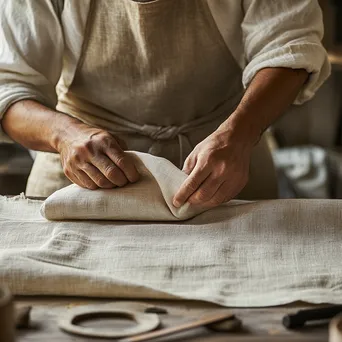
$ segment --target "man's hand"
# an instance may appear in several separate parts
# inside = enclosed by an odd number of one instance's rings
[[[88,126],[82,123],[79,123],[72,127],[72,133],[60,140],[57,148],[60,155],[63,168],[65,174],[72,182],[77,184],[82,187],[90,189],[104,188],[108,189],[118,186],[120,187],[125,185],[129,182],[136,182],[139,178],[139,174],[131,158],[123,151],[124,143],[116,138],[106,131]]]
[[[229,200],[236,196],[247,183],[251,153],[253,147],[259,140],[262,132],[278,118],[294,100],[309,76],[308,72],[302,69],[272,68],[264,68],[257,73],[250,84],[237,108],[227,120],[212,134],[197,146],[187,159],[185,163],[184,170],[189,176],[181,187],[174,199],[174,204],[177,208],[187,201],[193,204],[212,207]]]
[[[89,126],[74,118],[46,107],[40,103],[30,100],[23,100],[17,102],[10,107],[4,116],[2,123],[4,129],[10,137],[29,149],[60,154],[64,172],[69,179],[80,186],[91,189],[102,188],[112,188],[116,186],[122,186],[130,182],[136,182],[139,178],[139,174],[129,155],[123,151],[123,143],[104,130]]]
[[[186,160],[182,170],[190,176],[185,181],[174,198],[173,204],[178,208],[186,202],[196,205],[207,207],[214,207],[235,197],[244,187],[248,180],[250,159],[252,148],[251,144],[236,141],[226,130],[220,128],[203,141],[197,145],[193,151]]]

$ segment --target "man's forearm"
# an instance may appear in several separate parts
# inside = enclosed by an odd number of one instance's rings
[[[2,126],[6,134],[10,136],[13,140],[30,149],[48,152],[57,152],[57,148],[59,141],[65,133],[72,134],[72,128],[74,124],[82,124],[77,120],[72,118],[62,113],[57,112],[46,107],[34,101],[28,100],[23,100],[12,105],[6,113],[2,121]]]
[[[244,95],[240,103],[234,112],[220,127],[228,130],[232,136],[236,137],[238,141],[249,143],[254,146],[259,140],[262,133],[284,113],[287,108],[291,105],[306,81],[309,75],[305,70],[301,69],[296,70],[283,68],[266,68],[257,73]]]

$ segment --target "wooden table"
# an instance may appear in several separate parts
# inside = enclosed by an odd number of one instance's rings
[[[232,312],[242,320],[244,327],[242,331],[237,333],[217,333],[211,332],[205,328],[200,328],[188,332],[153,341],[182,341],[187,342],[194,341],[221,342],[226,341],[249,342],[288,341],[309,342],[328,341],[328,328],[327,324],[314,325],[310,327],[307,327],[298,332],[287,331],[281,324],[281,320],[285,313],[294,312],[302,308],[309,307],[302,304],[298,304],[284,307],[253,309],[232,309]],[[69,335],[59,330],[57,323],[59,316],[69,309],[78,305],[101,303],[107,303],[114,300],[106,300],[86,299],[78,298],[18,297],[16,300],[16,306],[32,305],[31,319],[32,327],[28,330],[19,330],[17,342],[60,342],[104,341],[100,339],[90,339]],[[183,302],[157,301],[148,301],[148,303],[152,303],[157,306],[161,306],[168,310],[168,315],[160,315],[163,325],[168,326],[176,324],[184,321],[184,316],[189,318],[189,314],[195,316],[204,310],[218,309],[217,306],[205,303]],[[95,322],[90,323],[84,323],[88,326],[108,326],[109,321]],[[124,321],[119,324],[127,324]]]

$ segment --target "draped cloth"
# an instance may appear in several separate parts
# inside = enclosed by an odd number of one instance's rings
[[[254,307],[284,304],[299,300],[314,303],[342,303],[342,272],[341,261],[342,245],[341,210],[342,202],[338,200],[277,200],[254,202],[233,202],[205,212],[189,220],[168,222],[136,221],[48,221],[40,215],[41,201],[33,201],[20,197],[12,199],[0,197],[0,283],[7,283],[14,293],[20,295],[64,295],[98,297],[166,299],[186,299],[203,300],[227,306]]]
[[[196,207],[192,207],[187,203],[180,208],[174,207],[172,203],[174,196],[187,177],[187,175],[166,159],[139,152],[128,152],[133,160],[141,176],[140,180],[136,183],[127,185],[121,188],[91,190],[82,188],[74,184],[57,191],[46,200],[41,209],[42,215],[48,219],[53,220],[61,220],[70,219],[87,220],[91,219],[100,220],[131,220],[166,221],[183,220],[188,219],[204,211],[206,208]]]

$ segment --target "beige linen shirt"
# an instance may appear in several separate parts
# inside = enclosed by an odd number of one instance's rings
[[[0,4],[0,120],[10,105],[20,100],[27,99],[36,100],[52,108],[56,106],[59,97],[56,88],[62,72],[66,81],[72,83],[81,52],[90,0],[65,0],[63,14],[57,13],[55,4],[56,0],[42,0],[8,1],[2,0]],[[323,32],[322,14],[317,0],[207,0],[216,23],[229,49],[243,71],[242,83],[246,88],[257,72],[266,67],[283,67],[296,69],[301,68],[306,69],[311,75],[309,80],[303,87],[294,103],[302,104],[311,98],[329,75],[330,67],[326,52],[321,43]],[[9,141],[8,137],[0,130],[0,141]]]

